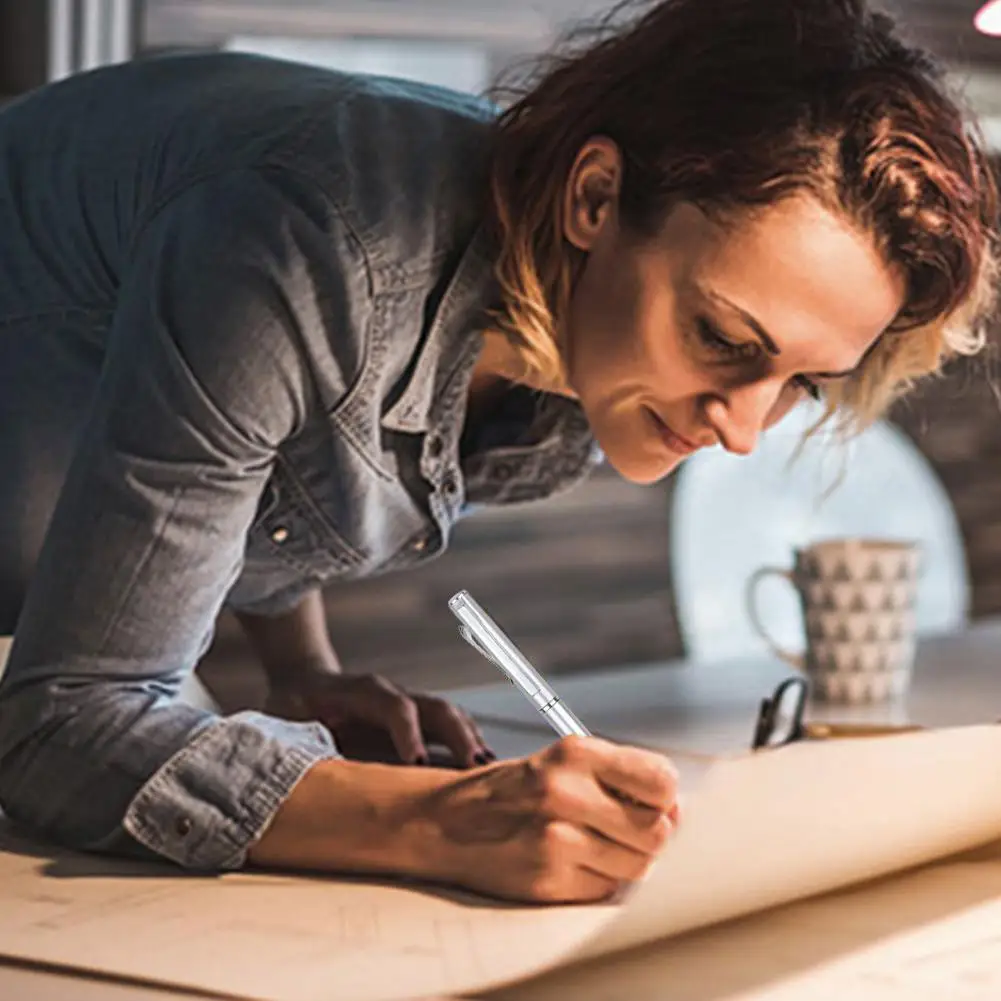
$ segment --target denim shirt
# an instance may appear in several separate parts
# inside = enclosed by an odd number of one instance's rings
[[[250,56],[200,54],[158,58],[80,75],[27,96],[0,112],[0,326],[3,351],[53,351],[52,403],[59,407],[58,352],[90,353],[95,388],[24,605],[0,698],[0,807],[37,833],[81,849],[153,852],[190,868],[237,868],[307,768],[338,753],[326,728],[246,712],[224,717],[178,702],[178,688],[207,646],[223,606],[276,615],[325,582],[411,568],[443,551],[455,520],[470,506],[541,499],[578,482],[600,458],[580,408],[572,401],[543,394],[463,436],[467,395],[488,307],[496,301],[491,249],[482,229],[491,105],[417,83],[342,74]]]

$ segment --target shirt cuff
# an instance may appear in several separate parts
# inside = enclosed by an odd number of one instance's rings
[[[148,849],[187,868],[209,870],[241,868],[250,847],[262,836],[275,814],[303,776],[318,761],[340,758],[328,729],[318,723],[292,723],[255,712],[242,712],[213,723],[157,770],[132,799],[122,824],[133,838]]]

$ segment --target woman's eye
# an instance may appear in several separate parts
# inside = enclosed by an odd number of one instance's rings
[[[813,399],[819,401],[822,396],[822,391],[820,387],[817,383],[805,376],[797,376],[793,381],[796,386],[804,391]]]
[[[704,318],[697,318],[696,323],[696,329],[700,340],[702,344],[717,354],[724,357],[741,359],[755,357],[759,349],[757,344],[749,342],[738,343],[729,339],[715,324]]]

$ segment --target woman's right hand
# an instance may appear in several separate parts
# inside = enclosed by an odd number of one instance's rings
[[[432,851],[427,875],[498,897],[522,901],[551,902],[585,902],[605,899],[644,874],[677,824],[677,773],[668,759],[659,754],[590,737],[567,737],[529,757],[501,762],[458,775],[426,793],[416,804],[421,826],[430,827]]]

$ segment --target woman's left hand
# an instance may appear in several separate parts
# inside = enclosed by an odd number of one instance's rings
[[[325,665],[307,664],[283,671],[280,681],[273,676],[265,711],[285,719],[320,721],[330,730],[340,751],[345,757],[369,761],[428,764],[431,756],[428,745],[442,745],[450,751],[455,765],[463,768],[487,764],[497,757],[487,746],[476,725],[465,711],[439,698],[405,691],[389,680],[378,675],[356,675],[344,674]]]

